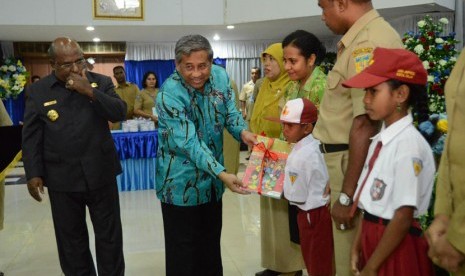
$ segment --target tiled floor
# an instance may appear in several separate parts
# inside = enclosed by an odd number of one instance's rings
[[[4,271],[6,276],[55,275],[61,275],[55,241],[50,208],[47,194],[41,203],[36,202],[30,197],[24,184],[6,185],[5,208],[5,225],[4,230],[0,232],[0,271]],[[164,275],[164,238],[160,203],[153,190],[144,191],[120,192],[121,214],[123,225],[126,275]],[[227,191],[223,200],[223,213],[222,252],[224,271],[225,276],[245,275],[250,276],[261,269],[260,260],[259,197],[255,195],[240,196]],[[9,173],[21,178],[24,173],[22,168],[18,168]],[[246,153],[241,152],[241,163],[246,163],[244,159]],[[93,234],[90,242],[93,244]],[[245,169],[243,164],[240,171]],[[94,233],[91,228],[89,232]]]

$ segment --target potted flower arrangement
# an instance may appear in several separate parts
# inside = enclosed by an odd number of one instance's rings
[[[428,104],[430,115],[429,120],[422,123],[418,126],[420,131],[426,136],[431,144],[434,153],[438,160],[442,152],[446,133],[447,135],[447,119],[444,92],[444,86],[456,62],[456,57],[458,53],[455,46],[458,42],[455,38],[455,33],[444,34],[444,27],[450,23],[447,18],[440,18],[437,23],[428,15],[417,23],[418,29],[418,33],[409,32],[404,35],[403,40],[405,48],[417,54],[422,61],[424,66],[428,73],[428,81],[427,85],[428,99]]]
[[[424,134],[431,146],[437,162],[439,162],[442,153],[447,132],[447,119],[444,92],[444,86],[456,62],[456,57],[458,53],[455,46],[458,42],[455,38],[455,33],[444,34],[444,27],[450,22],[445,18],[440,18],[437,23],[428,15],[417,23],[418,29],[418,33],[409,32],[404,35],[403,40],[405,48],[417,54],[422,61],[424,67],[428,73],[427,87],[429,115],[429,120],[425,121],[418,125],[419,130]],[[434,218],[433,209],[435,192],[433,191],[430,207],[427,214],[419,218],[424,229],[429,226]]]
[[[13,58],[7,58],[4,62],[0,67],[0,99],[16,98],[23,90],[28,78],[29,74],[26,70],[21,61]]]

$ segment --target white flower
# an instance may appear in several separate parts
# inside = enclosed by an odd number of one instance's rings
[[[429,62],[428,61],[424,61],[422,62],[424,69],[425,67],[425,71],[426,70],[430,69]]]
[[[12,71],[10,72],[15,72],[16,70],[16,66],[12,65],[11,64],[8,68],[8,70]]]
[[[435,41],[437,44],[441,44],[445,42],[444,41],[442,38],[436,38]]]
[[[424,52],[424,48],[423,45],[420,44],[416,46],[415,47],[414,49],[415,53],[420,54],[422,54]]]
[[[427,80],[429,82],[434,82],[434,76],[430,75],[428,75]]]
[[[443,59],[441,59],[440,61],[439,59],[439,63],[441,66],[445,66],[447,63],[448,62]]]
[[[457,61],[456,57],[451,57],[450,60],[452,62],[456,62]]]
[[[6,72],[8,69],[9,68],[5,65],[4,65],[0,67],[0,69],[4,72]]]
[[[426,24],[427,23],[423,20],[421,20],[417,23],[418,27],[420,27],[421,28],[425,26]]]
[[[438,20],[440,21],[439,22],[443,24],[448,24],[449,22],[447,18],[442,18]]]

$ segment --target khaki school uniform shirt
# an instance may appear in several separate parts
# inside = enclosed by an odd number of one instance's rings
[[[448,121],[448,132],[444,149],[439,167],[439,173],[436,191],[435,214],[445,214],[451,219],[447,233],[447,238],[454,247],[465,254],[465,160],[463,157],[465,154],[465,51],[463,51],[448,80],[445,87],[446,102]],[[465,266],[463,263],[457,275],[465,275]]]
[[[371,10],[355,22],[355,23],[341,39],[338,44],[338,51],[337,60],[332,70],[328,73],[327,86],[319,110],[319,118],[313,133],[315,137],[323,143],[332,144],[349,144],[349,135],[352,124],[354,118],[365,113],[363,99],[365,92],[361,89],[350,89],[342,87],[342,82],[350,78],[363,70],[369,63],[371,59],[373,50],[377,47],[394,48],[404,48],[399,36],[395,30],[380,16],[376,10]]]

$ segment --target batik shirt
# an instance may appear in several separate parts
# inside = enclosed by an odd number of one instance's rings
[[[225,169],[223,165],[223,129],[226,128],[238,141],[242,131],[248,128],[236,106],[234,93],[229,84],[229,78],[223,68],[213,65],[210,77],[206,83],[203,92],[196,90],[187,84],[178,72],[173,73],[164,83],[157,96],[157,109],[159,117],[158,142],[159,142],[156,163],[156,190],[158,198],[165,203],[181,206],[193,206],[203,204],[211,201],[211,191],[215,191],[217,200],[219,200],[224,192],[224,185],[217,175]]]
[[[305,98],[311,101],[318,108],[321,100],[323,96],[324,91],[326,87],[326,80],[327,78],[323,71],[317,66],[312,73],[302,88],[300,88],[300,81],[291,81],[287,87],[284,96],[284,104],[288,101],[294,99],[301,98]]]

